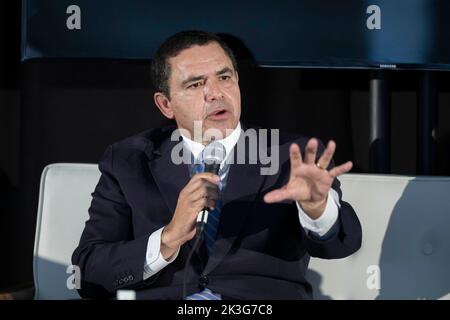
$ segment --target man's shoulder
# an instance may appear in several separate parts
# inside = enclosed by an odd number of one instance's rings
[[[125,138],[113,143],[111,147],[114,151],[114,153],[119,153],[123,155],[137,153],[141,153],[145,151],[151,151],[159,147],[164,141],[170,137],[175,128],[174,124],[161,127],[157,128],[151,128],[131,136]]]

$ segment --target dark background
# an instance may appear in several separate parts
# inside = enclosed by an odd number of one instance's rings
[[[20,65],[20,1],[1,1],[0,6],[0,274],[0,289],[32,281],[32,255],[40,174],[46,165],[57,162],[75,162],[96,163],[108,144],[151,127],[159,126],[167,122],[154,105],[149,71],[150,61],[110,60],[30,60]],[[369,173],[369,88],[370,70],[257,68],[248,63],[241,63],[240,75],[242,98],[243,120],[253,124],[316,136],[326,141],[332,138],[337,142],[336,163],[354,160],[354,172]],[[416,102],[420,71],[388,71],[387,75],[392,86],[391,105],[391,174],[416,175]],[[433,174],[450,176],[450,73],[436,71],[438,89],[439,121],[437,140],[437,164]]]

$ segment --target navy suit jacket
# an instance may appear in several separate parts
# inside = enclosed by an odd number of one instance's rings
[[[262,197],[269,191],[282,186],[288,181],[290,168],[289,157],[289,145],[297,141],[303,153],[308,137],[280,134],[279,151],[280,170],[274,175],[260,175],[261,164],[231,164],[223,196],[223,204],[220,223],[214,249],[209,258],[205,255],[204,246],[196,251],[188,268],[187,293],[191,294],[207,287],[227,298],[238,299],[312,299],[311,285],[304,279],[310,256],[331,259],[346,257],[359,249],[361,244],[361,227],[355,212],[348,203],[341,201],[338,220],[339,230],[333,237],[325,241],[314,239],[307,234],[300,224],[295,203],[288,202],[265,204]],[[189,241],[182,246],[177,259],[144,282],[143,275],[148,238],[152,233],[169,223],[176,207],[179,192],[190,180],[187,164],[175,165],[171,160],[172,147],[179,142],[170,140],[174,126],[146,131],[109,146],[99,164],[101,176],[94,192],[87,221],[78,246],[72,256],[72,263],[80,267],[82,277],[80,295],[86,298],[104,298],[113,297],[117,289],[136,289],[138,299],[181,299],[185,262],[195,240]],[[339,182],[336,178],[332,187],[342,196]],[[320,142],[319,153],[323,151],[323,146]]]

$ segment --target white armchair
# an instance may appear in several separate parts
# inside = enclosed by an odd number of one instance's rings
[[[48,165],[43,171],[41,179],[34,252],[33,267],[35,290],[35,299],[80,299],[79,295],[75,289],[72,279],[71,256],[79,241],[85,222],[88,218],[88,211],[91,201],[91,194],[94,190],[100,176],[97,165],[91,164],[74,164],[64,163]]]

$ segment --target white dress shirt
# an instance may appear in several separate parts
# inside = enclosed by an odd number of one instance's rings
[[[328,238],[329,232],[333,233],[335,228],[331,229],[336,223],[338,217],[339,197],[335,190],[330,189],[328,196],[326,207],[323,213],[319,218],[314,220],[309,217],[296,202],[298,210],[299,218],[300,223],[307,233],[317,239]],[[178,255],[180,247],[176,252],[169,260],[165,260],[162,255],[160,250],[161,240],[161,236],[164,226],[150,235],[148,242],[146,255],[144,265],[144,280],[154,275],[176,259]],[[240,123],[236,127],[231,134],[221,140],[216,140],[224,145],[226,152],[226,156],[230,155],[232,150],[236,144],[242,131]],[[188,150],[190,150],[196,159],[206,146],[202,144],[194,141],[182,135],[183,141]],[[226,161],[226,158],[221,165]]]

